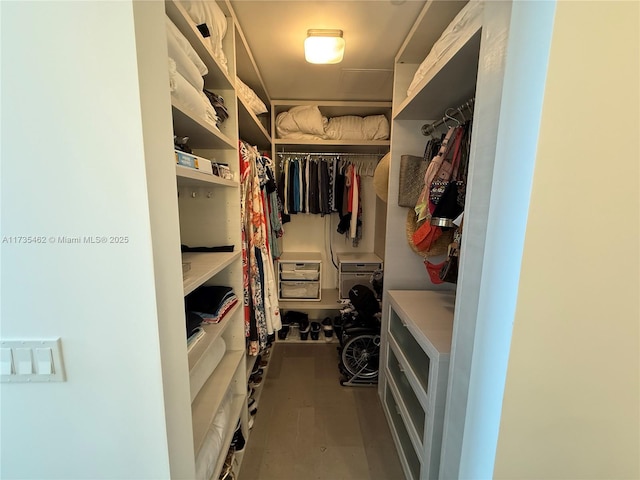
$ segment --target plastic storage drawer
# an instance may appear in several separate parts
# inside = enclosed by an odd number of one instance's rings
[[[344,263],[340,265],[340,271],[344,273],[358,273],[369,272],[369,273],[373,272],[381,267],[381,263]]]
[[[318,281],[320,274],[320,263],[280,263],[280,278],[283,280],[297,280]]]
[[[280,299],[295,299],[320,300],[320,282],[289,281],[280,281]]]

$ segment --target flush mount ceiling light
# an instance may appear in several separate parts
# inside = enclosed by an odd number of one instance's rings
[[[345,44],[342,30],[316,29],[311,29],[307,31],[307,37],[304,42],[305,58],[307,62],[317,64],[333,64],[340,63],[343,59]]]

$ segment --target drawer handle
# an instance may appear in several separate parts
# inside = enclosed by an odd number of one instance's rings
[[[395,403],[394,405],[396,413],[396,414],[401,416],[401,413],[398,406]]]
[[[398,364],[398,368],[400,372],[404,373],[405,371],[401,364],[399,362]]]

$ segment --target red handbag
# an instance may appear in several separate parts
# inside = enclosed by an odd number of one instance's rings
[[[440,227],[434,226],[428,221],[426,221],[418,228],[417,228],[412,237],[414,245],[419,251],[425,252],[429,250],[433,244],[442,234],[442,230]]]

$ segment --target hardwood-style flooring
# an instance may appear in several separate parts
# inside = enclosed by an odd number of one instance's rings
[[[280,343],[272,347],[266,378],[263,383],[254,424],[243,457],[239,480],[400,480],[404,478],[395,447],[377,393],[377,386],[365,387],[344,387],[339,384],[337,344],[290,344]]]

